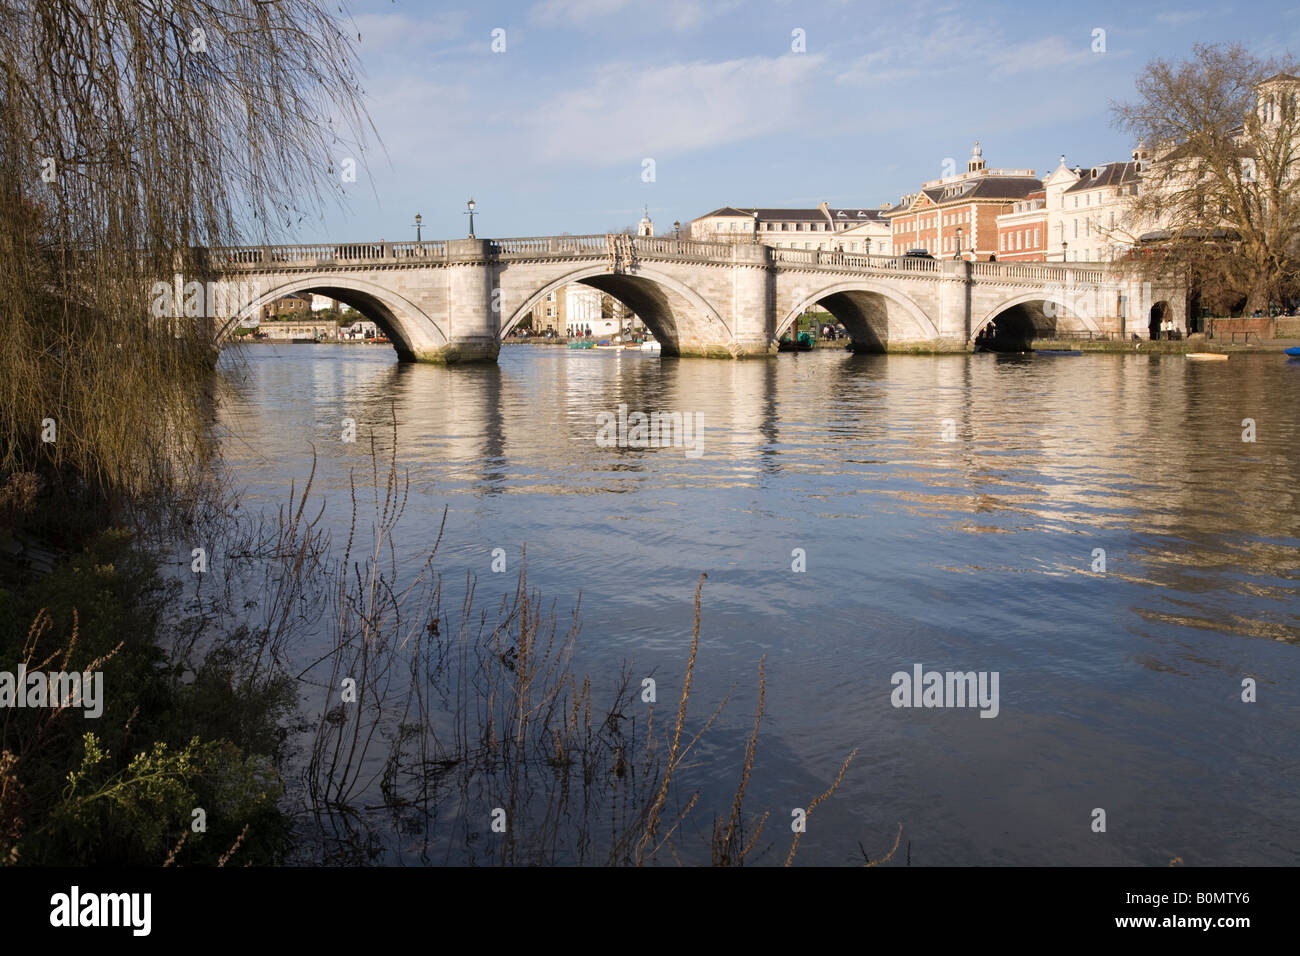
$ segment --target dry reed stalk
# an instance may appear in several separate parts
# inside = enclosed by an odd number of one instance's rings
[[[180,838],[171,851],[161,866],[164,868],[171,866],[175,860],[177,855],[185,843],[188,836],[189,830],[184,830]]]
[[[834,781],[828,789],[810,803],[805,813],[805,821],[810,818],[815,807],[832,795],[840,784],[844,775],[857,752],[856,747],[846,759]],[[787,858],[784,865],[788,867],[791,865],[795,856],[802,833],[796,832]]]
[[[870,867],[877,866],[887,862],[892,858],[900,845],[902,828],[901,821],[898,825],[898,829],[893,846],[889,852],[882,858],[876,861],[867,861],[863,866]]]
[[[245,824],[236,840],[228,852],[219,859],[217,866],[222,867],[231,859],[243,842],[249,830],[249,824]]]
[[[655,835],[661,813],[678,760],[678,750],[688,702],[692,676],[698,649],[700,621],[700,597],[703,583],[707,577],[707,573],[701,573],[697,586],[694,603],[694,621],[690,654],[687,663],[672,742],[663,779],[648,812],[645,830],[637,846],[636,859],[637,865],[643,864],[645,847]]]
[[[751,774],[756,752],[758,734],[765,703],[765,655],[761,655],[759,665],[759,699],[751,735],[747,742],[741,780],[736,792],[726,830],[719,841],[715,824],[715,864],[728,865],[733,838],[740,824],[743,799]],[[744,862],[742,853],[737,862]]]

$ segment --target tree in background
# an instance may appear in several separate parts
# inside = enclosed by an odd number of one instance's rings
[[[1116,125],[1150,148],[1151,160],[1141,168],[1141,188],[1131,207],[1134,236],[1148,229],[1164,237],[1151,247],[1137,250],[1134,261],[1155,273],[1180,272],[1204,302],[1220,307],[1244,300],[1246,311],[1266,310],[1271,302],[1296,294],[1300,266],[1300,69],[1294,59],[1260,59],[1237,45],[1196,45],[1192,60],[1174,63],[1153,59],[1137,78],[1137,100],[1112,105]]]

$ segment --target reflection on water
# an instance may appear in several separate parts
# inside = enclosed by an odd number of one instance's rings
[[[395,418],[398,460],[411,469],[412,494],[399,541],[418,562],[450,507],[440,564],[449,582],[478,574],[480,591],[506,591],[488,571],[495,546],[517,559],[526,542],[530,582],[565,610],[583,595],[579,669],[611,677],[625,658],[668,689],[682,675],[695,578],[708,571],[697,689],[704,702],[735,692],[691,772],[706,795],[730,796],[754,703],[757,658],[767,654],[767,709],[749,806],[781,820],[825,788],[850,749],[860,753],[836,796],[818,810],[799,849],[802,862],[860,863],[859,841],[883,854],[901,821],[913,864],[1028,863],[1295,863],[1299,855],[1300,602],[1297,595],[1300,368],[1267,354],[1197,365],[1180,356],[1102,355],[1075,357],[785,355],[771,361],[723,362],[520,346],[503,348],[499,365],[457,368],[397,364],[385,349],[252,346],[226,361],[235,387],[221,419],[225,452],[250,505],[274,508],[319,455],[317,486],[339,528],[347,525],[349,469],[369,469],[369,436],[387,450]],[[927,669],[999,671],[1002,709],[993,721],[968,710],[893,709],[889,675],[919,662]],[[596,413],[629,410],[698,413],[706,426],[700,458],[677,448],[601,448],[594,442]],[[1242,678],[1258,681],[1258,703],[1241,702]],[[1094,807],[1107,809],[1108,833],[1090,831]],[[338,440],[346,417],[358,424],[357,444]],[[806,552],[807,573],[791,572],[794,548]],[[1256,421],[1257,441],[1242,442],[1244,418]]]

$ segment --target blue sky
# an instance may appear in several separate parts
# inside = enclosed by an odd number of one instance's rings
[[[318,223],[303,222],[295,238],[300,242],[414,238],[413,216],[422,213],[425,239],[465,236],[464,202],[472,195],[477,202],[476,231],[480,238],[602,232],[635,223],[646,203],[660,233],[722,205],[877,206],[940,175],[949,157],[962,169],[977,137],[989,166],[1052,170],[1063,152],[1072,166],[1127,159],[1132,145],[1110,122],[1110,101],[1134,96],[1134,76],[1151,57],[1187,58],[1194,43],[1240,40],[1258,55],[1300,53],[1300,9],[1278,3],[960,3],[755,0],[550,0],[452,3],[368,0],[347,7],[365,73],[368,106],[381,140],[367,148],[358,182],[346,185],[346,207],[329,207]],[[504,30],[505,52],[492,52],[493,30]],[[644,160],[654,160],[654,182],[643,182]],[[793,52],[794,30],[803,30],[805,51]],[[1094,52],[1094,30],[1104,30],[1105,51]]]

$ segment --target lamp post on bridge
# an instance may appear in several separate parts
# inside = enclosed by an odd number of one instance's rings
[[[959,225],[956,229],[956,251],[954,257],[956,259],[962,259],[962,227]]]
[[[414,225],[417,231],[417,244],[422,242],[421,230],[422,222],[422,217],[418,212],[414,218]]]
[[[476,238],[474,231],[474,216],[476,205],[474,200],[470,198],[467,203],[469,220],[469,234],[467,238],[472,239]]]
[[[675,220],[673,224],[675,233],[675,238],[679,240],[680,238],[680,230],[681,224],[679,220]]]

